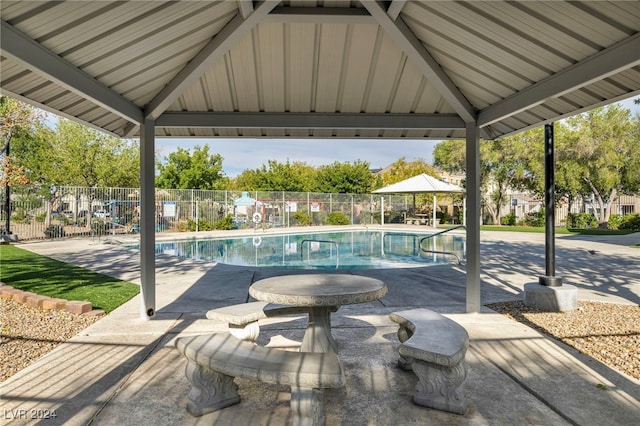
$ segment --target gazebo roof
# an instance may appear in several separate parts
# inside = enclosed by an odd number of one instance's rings
[[[98,1],[47,2],[2,0],[1,10],[1,91],[6,94],[121,137],[137,137],[144,119],[155,120],[156,136],[187,137],[282,137],[391,138],[440,139],[464,137],[466,123],[478,121],[484,138],[496,138],[640,93],[640,1],[419,1],[397,0],[386,2],[345,0],[325,1]]]
[[[463,193],[465,189],[438,179],[427,174],[423,173],[373,191],[375,193],[388,193],[390,194],[397,193]]]

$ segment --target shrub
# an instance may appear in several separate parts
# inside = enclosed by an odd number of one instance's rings
[[[515,226],[516,222],[516,217],[514,213],[509,213],[501,218],[500,221],[501,225],[511,226]]]
[[[436,214],[436,218],[439,219],[439,223],[442,224],[447,224],[452,223],[452,221],[453,217],[447,212],[437,211]]]
[[[30,223],[29,215],[25,212],[25,210],[21,208],[17,208],[12,212],[11,217],[11,221],[12,221],[16,223],[31,224]],[[46,213],[43,214],[46,216]],[[43,220],[41,221],[44,221],[44,217]]]
[[[392,211],[386,215],[385,220],[386,223],[403,223],[403,216],[402,212]],[[338,213],[342,213],[340,212],[335,212]]]
[[[327,216],[327,212],[323,210],[322,210],[318,212],[313,212],[311,216],[312,218],[312,225],[322,225],[325,221]]]
[[[181,221],[177,222],[176,227],[178,232],[185,232],[189,231],[189,220],[185,221]]]
[[[213,230],[213,225],[209,221],[204,219],[200,219],[198,222],[198,229],[202,231],[209,231]]]
[[[331,212],[327,217],[325,223],[331,225],[347,225],[351,222],[349,217],[342,212]]]
[[[222,219],[216,222],[215,223],[213,228],[217,230],[229,230],[238,228],[233,218],[233,215],[230,214],[228,215]],[[194,230],[195,228],[195,222],[194,224]]]
[[[622,221],[619,227],[619,229],[631,230],[636,231],[640,231],[640,214],[636,213],[631,213],[623,216]]]
[[[209,231],[214,229],[214,228],[210,222],[204,219],[198,219],[197,226],[196,228],[196,221],[192,220],[193,219],[188,219],[187,222],[187,230],[191,232],[197,231],[195,230],[201,231]],[[219,229],[221,228],[217,228],[215,229]],[[223,228],[226,229],[228,228]]]
[[[611,214],[608,223],[607,222],[608,229],[612,229],[615,230],[620,228],[620,226],[623,222],[623,216],[615,214]]]
[[[583,229],[588,227],[591,228],[596,228],[598,225],[598,221],[592,213],[569,213],[567,217],[567,228],[572,229]]]
[[[540,209],[540,210],[532,213],[528,213],[524,219],[524,223],[526,226],[537,227],[543,227],[545,224],[545,213],[544,209]]]
[[[313,221],[310,215],[306,213],[300,212],[295,212],[293,215],[294,222],[298,225],[304,226],[308,226],[312,224],[314,222]]]

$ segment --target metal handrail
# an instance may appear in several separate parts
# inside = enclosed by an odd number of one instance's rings
[[[464,228],[466,231],[466,226],[464,225],[458,225],[451,228],[446,229],[444,230],[424,237],[419,240],[420,247],[423,241],[449,232],[460,228]]]
[[[419,247],[421,252],[428,253],[449,255],[453,255],[457,260],[458,264],[462,263],[459,256],[456,253],[447,251],[441,251],[426,249],[422,247],[423,240],[424,241],[434,237],[439,236],[454,230],[462,228],[466,230],[466,225],[458,225],[453,227],[424,237],[420,239],[419,243]]]

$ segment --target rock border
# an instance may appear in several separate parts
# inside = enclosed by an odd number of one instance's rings
[[[104,310],[94,309],[90,302],[82,301],[67,300],[38,295],[38,294],[17,289],[0,281],[0,297],[8,301],[12,300],[18,303],[24,304],[33,308],[39,308],[45,310],[64,310],[70,313],[81,315],[100,316],[105,314]]]

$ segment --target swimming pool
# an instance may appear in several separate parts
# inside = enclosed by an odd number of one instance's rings
[[[421,240],[432,234],[367,230],[365,231],[321,232],[300,234],[266,235],[257,233],[251,236],[232,238],[198,239],[180,240],[156,243],[156,253],[225,264],[264,267],[279,267],[293,269],[373,269],[419,267],[436,264],[456,262],[464,258],[466,246],[464,236],[449,233]]]

